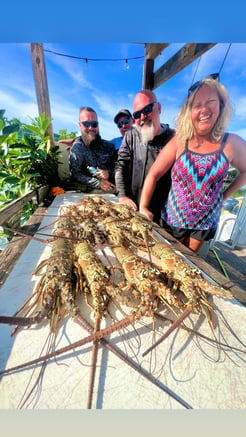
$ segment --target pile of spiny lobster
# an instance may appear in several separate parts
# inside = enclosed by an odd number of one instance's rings
[[[231,293],[207,280],[199,270],[186,261],[183,257],[173,250],[170,244],[161,240],[154,231],[151,222],[125,205],[109,201],[100,196],[87,195],[81,201],[61,208],[52,233],[52,243],[51,254],[48,260],[42,262],[33,273],[37,273],[47,264],[46,270],[35,289],[33,302],[22,316],[25,304],[11,317],[7,318],[9,323],[19,326],[37,324],[47,318],[50,324],[50,332],[55,332],[61,319],[67,314],[91,334],[78,342],[78,346],[92,341],[95,349],[99,340],[117,330],[132,324],[144,316],[153,317],[158,306],[163,305],[172,310],[177,318],[168,332],[174,329],[192,312],[205,314],[213,327],[213,307],[208,298],[210,294],[229,299],[233,298]],[[115,300],[129,308],[128,315],[104,329],[100,329],[100,321],[105,316],[109,302]],[[82,317],[80,309],[76,303],[76,297],[79,292],[84,294],[86,303],[93,311],[95,322],[94,328]],[[45,359],[62,353],[66,348],[47,355]],[[112,252],[111,261],[105,251],[105,246]],[[120,279],[115,280],[115,271],[119,271]],[[102,252],[104,263],[98,253]],[[43,356],[33,362],[42,361]]]
[[[159,302],[175,311],[179,309],[189,312],[202,312],[212,321],[211,312],[213,308],[208,300],[209,293],[228,299],[233,297],[231,293],[223,288],[215,285],[204,277],[200,270],[192,266],[185,259],[172,249],[170,244],[160,240],[153,231],[151,222],[125,205],[107,201],[102,196],[85,196],[83,200],[61,209],[61,213],[56,222],[55,228],[52,234],[53,240],[50,258],[39,265],[33,273],[37,273],[46,263],[47,268],[35,291],[36,296],[35,303],[40,307],[30,316],[26,317],[33,309],[34,304],[25,314],[26,321],[20,317],[16,322],[27,325],[39,323],[45,318],[49,318],[51,331],[55,330],[64,309],[75,321],[80,322],[80,312],[76,304],[76,295],[79,290],[85,293],[86,301],[92,308],[96,318],[102,318],[107,310],[107,305],[111,298],[115,298],[133,309],[124,323],[131,323],[143,316],[152,316]],[[110,260],[106,266],[96,252],[101,249],[105,256],[104,248],[106,244],[111,250],[118,263],[113,265]],[[121,282],[117,284],[112,281],[112,272],[116,268],[123,273]]]

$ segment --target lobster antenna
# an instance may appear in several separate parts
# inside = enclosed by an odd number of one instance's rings
[[[190,315],[192,311],[192,309],[191,307],[187,307],[185,310],[178,318],[162,336],[151,346],[145,351],[144,351],[142,355],[143,357],[146,355],[158,345],[165,339],[180,325],[182,321]]]

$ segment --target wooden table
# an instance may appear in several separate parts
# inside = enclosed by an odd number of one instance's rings
[[[236,298],[230,301],[215,296],[211,300],[219,316],[216,328],[213,332],[202,315],[193,315],[184,322],[188,329],[181,328],[172,333],[166,340],[144,357],[142,355],[160,336],[170,325],[157,317],[154,334],[152,319],[145,317],[135,324],[114,333],[106,339],[114,346],[114,353],[106,348],[105,340],[101,341],[98,355],[92,408],[99,409],[240,409],[246,407],[246,378],[245,353],[246,335],[245,331],[246,321],[245,309]],[[0,383],[0,409],[30,408],[49,409],[86,409],[91,365],[92,343],[88,344],[69,351],[48,362],[44,371],[40,365],[27,368],[2,376]],[[42,243],[31,240],[3,285],[0,294],[0,315],[12,315],[32,292],[38,278],[32,277],[32,272],[38,263],[49,255],[50,248]],[[1,351],[0,356],[0,370],[28,361],[44,353],[46,349],[45,342],[49,334],[49,325],[45,322],[37,326],[21,329],[14,337],[10,337],[12,326],[0,324]],[[56,350],[87,336],[87,332],[69,318],[65,318],[57,333],[55,341]],[[41,227],[47,226],[57,215],[61,206],[76,202],[84,196],[80,193],[66,193],[56,197],[42,222]],[[213,269],[203,260],[196,256],[174,239],[167,237],[175,249],[182,251],[186,258],[199,265],[204,273],[210,273],[210,279],[214,280]],[[109,309],[111,315],[102,320],[101,329],[113,321],[111,317],[118,321],[124,317],[119,309],[110,303]],[[93,318],[81,295],[77,301],[85,318],[92,324]],[[227,322],[239,338],[237,340],[226,327],[222,318]],[[233,346],[234,351],[228,346],[219,346],[213,342],[215,336],[221,343]],[[216,278],[225,283],[225,278],[216,271]],[[160,313],[164,316],[170,316],[170,312],[164,308]],[[40,232],[51,233],[53,224]],[[201,335],[209,337],[211,341],[195,334],[191,330],[197,331]],[[113,195],[108,195],[109,200],[117,200]],[[122,361],[124,356],[128,358],[128,362]],[[165,232],[158,229],[166,237]],[[39,376],[39,383],[35,384]]]

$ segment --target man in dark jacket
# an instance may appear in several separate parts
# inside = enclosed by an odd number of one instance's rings
[[[91,107],[81,107],[79,114],[79,124],[81,132],[81,136],[75,139],[70,150],[69,164],[72,180],[87,186],[88,190],[99,189],[110,193],[115,188],[114,181],[114,170],[116,155],[114,145],[108,141],[102,139],[99,134],[98,120],[96,112]]]
[[[118,158],[116,164],[115,176],[116,188],[118,192],[119,201],[130,206],[135,210],[138,210],[141,193],[145,178],[151,166],[154,162],[159,152],[175,134],[174,130],[170,129],[168,125],[160,123],[161,104],[157,100],[155,94],[149,90],[142,90],[135,96],[133,107],[134,108],[133,117],[135,121],[135,126],[126,132],[120,149],[118,153]],[[149,209],[154,215],[154,221],[160,225],[161,209],[167,197],[171,185],[170,170],[158,181],[156,189],[153,195]]]

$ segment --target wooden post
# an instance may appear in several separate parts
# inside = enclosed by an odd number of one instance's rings
[[[51,114],[49,96],[47,79],[43,49],[43,44],[39,43],[31,43],[30,46],[31,58],[34,77],[36,93],[38,106],[39,116],[44,112],[46,117],[50,118],[51,123],[47,129],[46,133],[50,136],[51,146],[52,147],[55,145],[54,140],[54,136],[53,131]]]
[[[164,43],[160,43],[154,44],[149,43],[145,44],[145,60],[143,70],[142,90],[143,89],[147,89],[152,90],[154,85],[154,59],[170,44]]]
[[[152,59],[145,59],[143,72],[143,76],[142,89],[147,89],[151,90],[153,89],[154,77],[154,60]]]

